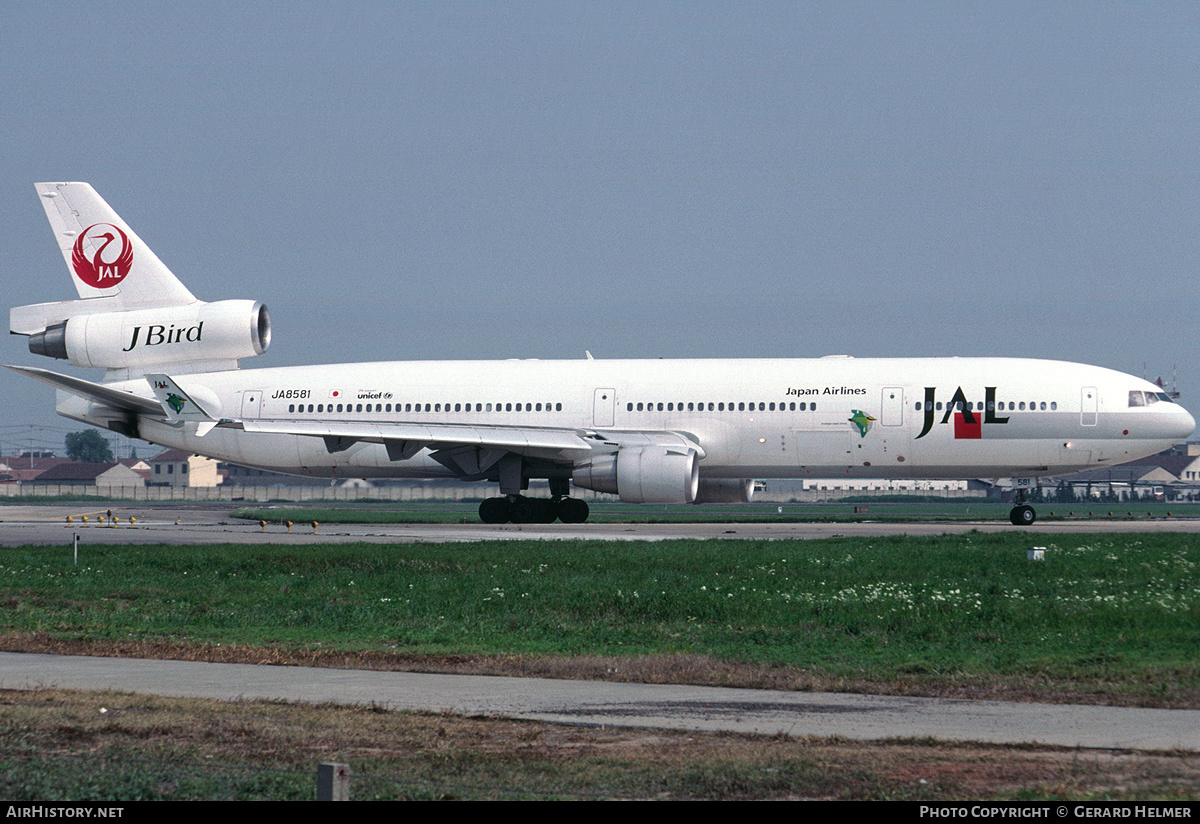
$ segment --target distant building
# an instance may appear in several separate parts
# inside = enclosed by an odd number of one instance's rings
[[[145,480],[130,468],[118,463],[89,463],[68,461],[51,467],[42,472],[34,479],[24,483],[36,485],[81,486],[95,486],[99,488],[140,487],[145,486]]]
[[[55,466],[72,463],[71,459],[64,457],[56,457],[51,453],[31,453],[27,451],[18,456],[6,456],[0,457],[0,470],[9,474],[17,481],[26,482],[34,480],[44,472]]]
[[[189,487],[214,487],[219,485],[222,479],[216,460],[175,449],[168,449],[146,460],[150,468],[149,485],[156,486]]]

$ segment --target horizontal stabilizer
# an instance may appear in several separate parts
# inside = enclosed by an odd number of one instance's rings
[[[60,389],[114,408],[154,416],[164,416],[163,406],[157,401],[137,395],[127,391],[56,373],[42,369],[9,365],[5,367]]]

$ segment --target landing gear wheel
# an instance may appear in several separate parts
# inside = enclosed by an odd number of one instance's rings
[[[589,508],[586,502],[582,500],[573,498],[565,498],[558,502],[558,517],[562,522],[571,524],[582,523],[586,520],[589,514]]]
[[[511,517],[509,501],[503,497],[494,497],[486,499],[480,504],[479,511],[480,518],[484,523],[493,524],[507,523]]]
[[[1036,519],[1036,513],[1033,507],[1028,505],[1020,505],[1014,507],[1010,513],[1010,520],[1014,525],[1023,526],[1028,526],[1033,524]]]
[[[550,524],[555,522],[559,517],[559,501],[552,499],[547,500],[541,499],[536,502],[541,508],[540,516],[537,520],[538,523]]]
[[[510,511],[511,522],[519,524],[537,522],[540,509],[538,505],[540,501],[522,496],[518,496],[511,504]]]

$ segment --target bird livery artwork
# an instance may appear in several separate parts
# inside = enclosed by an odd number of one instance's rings
[[[871,426],[877,419],[860,410],[852,409],[852,416],[847,420],[851,423],[858,429],[861,438],[865,438]]]

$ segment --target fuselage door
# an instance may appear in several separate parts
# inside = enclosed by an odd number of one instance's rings
[[[1086,386],[1081,388],[1081,418],[1080,422],[1082,426],[1093,426],[1097,425],[1098,406],[1098,395],[1097,388],[1093,386]]]
[[[261,405],[263,392],[260,390],[245,390],[242,394],[242,399],[241,414],[242,418],[258,418],[261,414]]]
[[[899,387],[883,387],[882,392],[880,422],[881,426],[900,426],[903,422],[903,389]]]
[[[615,422],[615,388],[599,388],[594,390],[594,426],[613,426]]]

